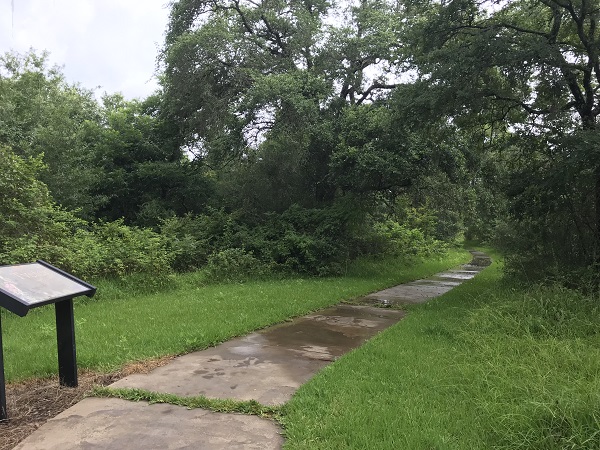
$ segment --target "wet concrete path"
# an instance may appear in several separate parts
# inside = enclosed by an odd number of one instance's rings
[[[465,281],[473,278],[483,269],[491,264],[491,259],[482,252],[471,251],[473,257],[472,261],[468,264],[463,265],[458,268],[442,272],[426,279],[417,280],[387,289],[365,296],[363,300],[365,304],[385,305],[385,306],[422,303],[426,301],[444,294]]]
[[[322,368],[405,316],[402,310],[380,307],[413,303],[420,303],[443,294],[464,281],[472,278],[491,261],[483,253],[473,252],[473,263],[433,276],[371,294],[352,305],[344,304],[316,312],[227,342],[216,347],[182,356],[148,374],[131,375],[109,386],[113,388],[136,388],[185,397],[203,395],[210,398],[254,400],[267,405],[278,405],[287,402],[298,388]],[[111,449],[125,448],[136,449],[278,449],[284,444],[278,426],[272,421],[258,417],[193,410],[170,405],[139,403],[115,399],[87,398],[45,424],[16,448],[24,450]]]

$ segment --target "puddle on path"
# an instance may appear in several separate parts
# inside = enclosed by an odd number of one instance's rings
[[[374,307],[343,304],[330,308],[226,342],[216,347],[184,355],[146,375],[139,374],[130,376],[116,382],[112,387],[137,388],[186,396],[203,395],[214,398],[231,398],[241,400],[256,400],[264,404],[274,405],[286,402],[297,389],[323,367],[358,346],[382,330],[401,320],[405,313],[397,310],[386,310]]]
[[[266,338],[268,345],[279,348],[284,348],[304,357],[311,358],[333,360],[359,346],[366,340],[386,328],[399,321],[406,314],[400,311],[344,304],[299,318],[291,323],[272,327],[260,333]]]

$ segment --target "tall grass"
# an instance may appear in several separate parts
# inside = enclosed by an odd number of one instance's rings
[[[78,367],[109,371],[129,362],[168,355],[179,354],[206,347],[269,325],[379,289],[432,273],[468,260],[469,255],[463,251],[453,251],[442,257],[425,261],[416,259],[404,260],[397,259],[367,260],[359,261],[348,268],[348,273],[345,277],[285,279],[226,284],[207,284],[201,273],[186,274],[168,279],[145,279],[139,276],[120,281],[97,281],[98,293],[93,299],[81,298],[75,300],[76,339]],[[56,338],[53,306],[32,310],[24,319],[1,310],[3,331],[6,377],[10,381],[55,375],[57,371]]]
[[[518,287],[502,283],[500,264],[495,264],[477,277],[445,295],[426,304],[411,307],[407,318],[327,368],[300,389],[284,410],[288,449],[396,449],[600,449],[600,311],[597,297],[584,295],[558,287]]]
[[[598,296],[581,294],[558,286],[540,287],[524,290],[510,290],[508,299],[495,292],[486,304],[481,305],[470,313],[460,335],[465,344],[474,352],[481,363],[474,365],[475,382],[483,410],[490,419],[489,439],[497,449],[600,449],[600,305]]]

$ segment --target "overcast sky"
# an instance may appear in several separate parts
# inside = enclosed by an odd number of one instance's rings
[[[23,54],[30,48],[49,51],[52,64],[63,66],[63,72],[70,82],[77,82],[86,88],[96,90],[97,94],[121,92],[129,99],[145,97],[154,91],[157,85],[154,75],[158,50],[162,46],[169,12],[167,6],[168,0],[0,0],[0,54],[12,49]]]

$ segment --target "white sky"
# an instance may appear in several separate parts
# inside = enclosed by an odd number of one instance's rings
[[[169,10],[167,6],[168,0],[0,0],[0,54],[12,50],[23,53],[32,48],[40,52],[44,50],[50,51],[50,62],[63,67],[63,72],[70,83],[78,83],[83,87],[95,90],[97,94],[121,92],[128,99],[146,97],[156,89],[157,83],[154,75],[159,47],[163,45]]]

